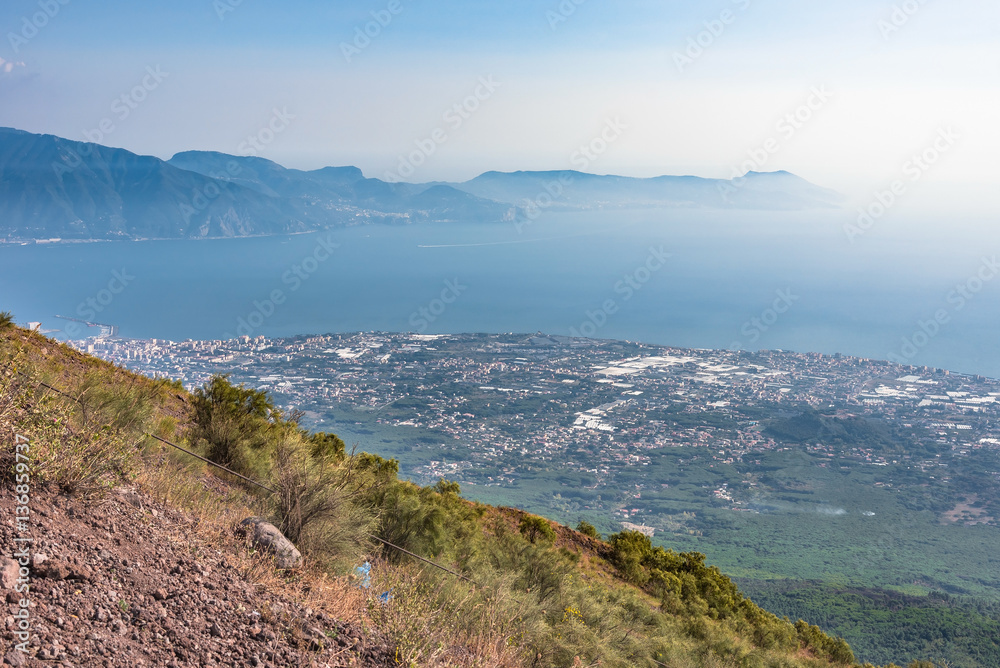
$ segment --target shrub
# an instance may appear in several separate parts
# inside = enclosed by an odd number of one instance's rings
[[[595,526],[586,521],[581,520],[577,526],[576,530],[581,533],[589,537],[596,539],[600,539],[600,535]]]
[[[611,560],[625,580],[640,586],[645,585],[649,578],[643,564],[652,551],[652,545],[650,539],[643,534],[635,531],[626,531],[612,535],[609,541],[612,548]]]
[[[255,479],[264,478],[270,471],[269,455],[275,441],[280,438],[284,427],[280,423],[280,415],[266,393],[231,384],[226,375],[215,377],[203,387],[196,390],[193,397],[194,421],[189,435],[192,442],[200,446],[208,459]]]
[[[340,462],[346,457],[346,445],[342,439],[335,434],[323,432],[319,432],[309,436],[307,440],[310,447],[310,453],[314,458],[326,460],[332,462]]]
[[[395,545],[416,553],[431,555],[438,555],[444,548],[446,514],[442,506],[430,499],[429,490],[422,490],[411,484],[397,483],[390,484],[378,494],[376,505],[379,513],[378,533],[381,538]],[[386,553],[389,561],[398,562],[405,558],[400,552],[390,550]]]
[[[54,484],[66,491],[86,496],[99,496],[123,481],[133,477],[144,435],[154,409],[152,397],[156,393],[141,383],[125,385],[112,383],[107,379],[89,378],[74,392],[80,399],[75,401],[36,387],[31,369],[25,366],[20,373],[7,366],[0,376],[0,430],[15,432],[29,439],[30,473],[39,480]]]
[[[155,388],[134,378],[126,386],[105,374],[92,373],[86,377],[77,391],[77,398],[86,420],[94,420],[105,423],[118,430],[139,434],[146,429],[152,419],[159,394]]]
[[[179,380],[164,377],[162,378],[157,378],[155,382],[160,386],[167,389],[180,392],[184,391],[184,384]]]
[[[357,491],[352,488],[351,468],[334,465],[312,456],[309,446],[303,442],[300,433],[290,431],[276,444],[273,457],[275,462],[271,480],[278,493],[271,497],[272,512],[282,533],[306,554],[330,566],[357,563],[372,547],[369,535],[374,523],[374,516],[356,503]]]
[[[539,541],[548,542],[553,542],[557,536],[546,519],[535,515],[525,515],[521,520],[519,524],[519,532],[533,544]]]
[[[443,496],[453,495],[455,498],[461,494],[461,489],[459,483],[442,478],[434,485],[434,491]]]

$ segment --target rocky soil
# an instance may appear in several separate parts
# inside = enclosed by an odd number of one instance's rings
[[[171,668],[183,666],[394,666],[394,650],[369,630],[337,620],[246,581],[233,554],[239,545],[228,551],[200,540],[188,516],[153,502],[134,491],[120,490],[99,503],[86,502],[52,491],[35,490],[31,498],[32,523],[28,534],[16,534],[13,509],[15,491],[6,485],[0,492],[0,569],[3,575],[0,592],[5,598],[5,631],[0,639],[0,656],[5,666],[155,666]],[[14,538],[25,535],[33,537],[30,598],[31,634],[27,654],[15,650],[17,614],[23,594],[14,592],[18,571]]]

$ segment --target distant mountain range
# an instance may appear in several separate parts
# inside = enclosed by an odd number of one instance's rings
[[[400,224],[461,221],[504,224],[533,218],[539,211],[682,207],[786,210],[838,206],[841,196],[786,172],[750,173],[741,179],[725,180],[669,176],[645,179],[596,175],[570,171],[487,173],[464,183],[394,183],[368,178],[357,167],[328,167],[311,171],[288,169],[263,158],[197,151],[181,152],[167,161],[119,149],[0,127],[0,240],[69,239],[211,238],[282,234],[377,222]]]

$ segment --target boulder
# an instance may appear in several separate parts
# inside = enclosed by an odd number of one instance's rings
[[[14,590],[16,586],[20,568],[18,562],[5,556],[0,561],[0,585],[5,590]]]
[[[247,536],[254,545],[269,552],[273,553],[275,566],[280,569],[294,569],[302,566],[302,555],[292,543],[273,525],[259,517],[249,517],[238,524],[237,531],[242,535]]]

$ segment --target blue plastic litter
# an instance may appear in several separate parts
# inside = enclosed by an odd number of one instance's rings
[[[384,605],[388,604],[393,598],[391,592],[394,590],[390,590],[385,592],[378,596],[379,602]]]
[[[360,581],[358,585],[359,588],[369,589],[371,585],[371,578],[370,573],[371,567],[370,563],[366,561],[364,564],[355,569],[355,575]]]

